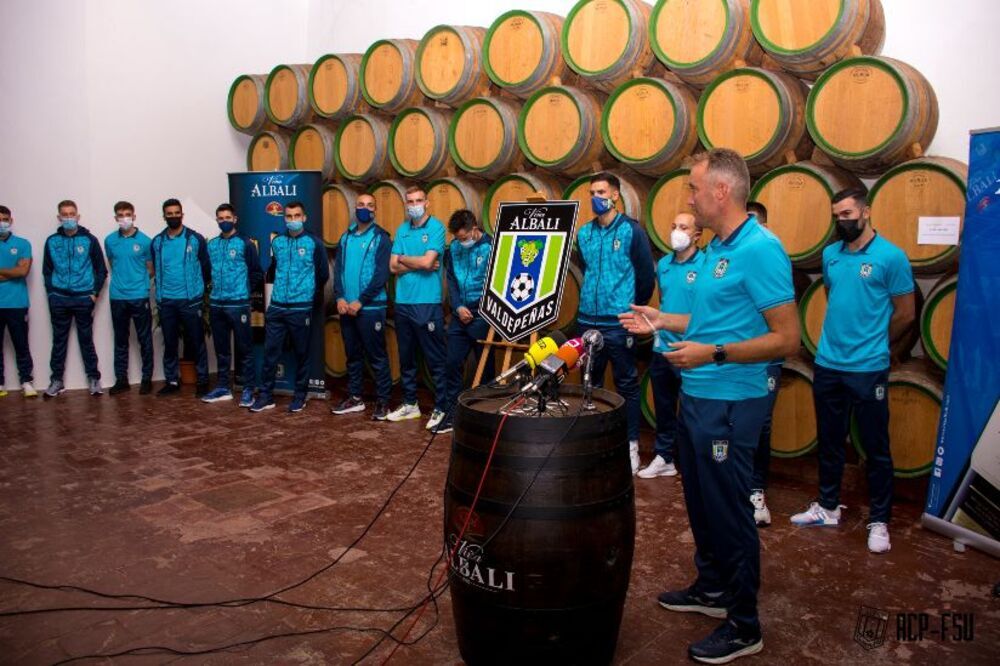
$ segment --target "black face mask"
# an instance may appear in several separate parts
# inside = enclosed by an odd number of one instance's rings
[[[170,229],[175,230],[181,226],[182,222],[182,217],[166,217],[165,220],[167,225]]]
[[[864,228],[864,223],[859,217],[852,219],[839,219],[836,223],[836,230],[840,238],[845,242],[850,243],[856,240],[861,234]]]

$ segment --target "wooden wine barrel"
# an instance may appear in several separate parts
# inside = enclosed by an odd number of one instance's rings
[[[530,196],[537,192],[542,193],[546,199],[558,199],[564,190],[565,182],[555,176],[542,172],[520,172],[504,176],[496,180],[485,194],[481,219],[485,231],[492,232],[500,202],[524,202]]]
[[[266,74],[239,75],[233,82],[228,93],[227,106],[227,113],[231,126],[238,131],[248,134],[254,135],[267,128],[269,122],[264,105]]]
[[[402,176],[419,180],[426,180],[454,170],[454,164],[448,151],[448,135],[452,112],[428,107],[412,107],[397,115],[389,130],[389,154],[393,167]]]
[[[564,21],[563,17],[551,13],[521,10],[511,10],[498,17],[487,31],[483,45],[483,64],[490,79],[499,86],[515,96],[525,99],[549,84],[555,78],[565,79],[568,70],[561,52],[560,37]]]
[[[405,194],[408,184],[398,180],[383,180],[373,184],[368,191],[376,200],[376,222],[394,238],[397,230],[405,220],[406,214]]]
[[[957,217],[964,220],[968,166],[960,161],[943,157],[924,157],[906,162],[890,170],[875,183],[870,193],[872,223],[881,235],[902,249],[908,255],[914,273],[923,275],[939,273],[954,266],[958,261],[959,245],[921,245],[917,243],[920,219],[924,217]]]
[[[460,106],[453,116],[449,131],[448,147],[455,164],[464,171],[488,179],[493,179],[524,168],[525,158],[517,143],[517,127],[522,105],[518,102],[498,97],[482,97],[471,100]]]
[[[913,478],[928,475],[933,466],[943,389],[940,383],[929,375],[916,363],[910,363],[890,372],[886,396],[889,402],[889,438],[895,478]],[[865,456],[856,420],[852,418],[850,433],[852,443],[862,460]]]
[[[947,370],[957,290],[958,276],[953,274],[945,276],[937,282],[928,295],[921,319],[921,341],[926,355],[940,370]]]
[[[427,187],[428,207],[429,213],[441,221],[447,230],[449,220],[454,212],[461,209],[470,210],[478,219],[481,215],[486,184],[476,180],[457,177],[446,177],[430,182]],[[451,242],[452,236],[451,231],[446,231],[447,242]]]
[[[610,664],[615,650],[634,552],[635,514],[633,482],[628,459],[628,441],[623,398],[605,390],[594,390],[595,411],[580,410],[582,387],[562,385],[561,392],[572,416],[543,418],[515,415],[501,417],[497,412],[510,395],[486,400],[470,390],[459,396],[445,497],[444,540],[450,556],[452,605],[460,653],[468,664],[575,663]],[[500,440],[487,475],[482,474],[498,432]],[[472,506],[481,478],[485,478],[478,501]]]
[[[287,133],[279,131],[264,131],[254,136],[248,148],[247,159],[247,170],[252,171],[271,171],[284,170],[288,168],[288,147],[290,138]]]
[[[805,128],[804,109],[808,90],[804,84],[790,75],[757,68],[743,68],[724,73],[709,85],[701,97],[698,109],[698,124],[700,140],[707,148],[726,147],[734,149],[744,157],[752,175],[758,175],[785,163],[790,155],[800,160],[808,159],[814,147]],[[740,114],[739,109],[754,110]]]
[[[816,355],[820,339],[828,301],[821,276],[807,288],[799,300],[798,305],[802,342],[807,351],[812,355]],[[912,326],[895,340],[890,341],[890,356],[893,364],[907,360],[920,334],[919,324],[924,301],[920,287],[914,282],[915,320]],[[857,316],[866,316],[863,312]]]
[[[778,236],[794,265],[801,268],[815,268],[821,266],[823,249],[835,238],[835,224],[832,213],[832,197],[843,189],[863,185],[855,175],[836,167],[824,166],[807,161],[779,167],[762,176],[755,184],[750,194],[750,200],[763,204],[768,210],[768,229]]]
[[[559,330],[570,336],[575,335],[580,298],[580,292],[582,284],[582,271],[572,262],[568,267],[558,319],[551,327],[555,330]]]
[[[698,141],[696,121],[697,102],[691,91],[684,86],[661,78],[643,77],[626,82],[611,95],[604,107],[601,126],[602,137],[606,147],[613,156],[636,171],[651,176],[660,176],[677,168],[694,149]]]
[[[483,66],[482,52],[486,29],[481,27],[438,25],[428,31],[420,42],[416,55],[417,66],[416,73],[418,85],[425,95],[433,100],[455,107],[475,97],[487,94],[490,88],[490,81]]]
[[[289,168],[303,170],[317,170],[321,172],[325,181],[333,180],[336,175],[336,166],[334,157],[336,140],[336,129],[319,123],[313,123],[302,126],[292,136],[289,149]]]
[[[750,19],[754,35],[766,52],[786,71],[800,78],[814,80],[828,67],[852,55],[853,47],[857,46],[863,55],[879,54],[885,37],[885,18],[880,0],[752,0]]]
[[[362,54],[327,54],[320,57],[313,66],[309,79],[309,99],[313,110],[318,116],[337,121],[345,119],[350,115],[369,112],[370,108],[362,96],[359,75]]]
[[[345,377],[347,373],[347,357],[341,330],[339,315],[332,315],[327,317],[324,327],[324,357],[326,373],[335,378]]]
[[[356,206],[357,196],[363,193],[363,191],[349,184],[336,183],[327,185],[324,189],[322,197],[323,222],[322,229],[322,238],[326,246],[332,248],[337,246],[341,237],[347,230],[352,222]]]
[[[812,388],[813,378],[812,366],[806,361],[796,358],[789,358],[784,362],[773,413],[771,444],[771,454],[777,457],[790,458],[805,455],[817,447],[817,428]]]
[[[848,59],[834,65],[818,78],[809,95],[806,111],[807,128],[818,147],[840,166],[862,175],[877,176],[889,168],[923,153],[931,142],[936,132],[938,121],[938,105],[935,92],[925,77],[908,64],[886,57],[864,56]]]
[[[347,118],[338,130],[334,155],[338,172],[348,179],[363,182],[369,182],[394,175],[388,154],[389,132],[389,125],[382,117],[371,114],[359,114]]]
[[[763,53],[753,36],[749,23],[749,0],[727,0],[703,2],[692,2],[688,0],[658,0],[650,18],[650,42],[655,55],[664,65],[685,82],[697,88],[704,88],[721,74],[734,68],[760,64]]]
[[[613,171],[614,175],[618,176],[620,183],[620,195],[616,207],[618,211],[635,219],[641,223],[645,221],[643,203],[647,200],[652,184],[652,180],[638,175],[620,171]],[[562,193],[563,200],[577,200],[580,204],[577,223],[578,230],[595,217],[591,208],[589,188],[592,174],[588,174],[578,178],[569,184]]]
[[[600,133],[601,99],[597,94],[578,88],[567,86],[552,86],[538,91],[525,103],[520,116],[518,128],[518,143],[525,156],[535,164],[550,171],[574,177],[595,170],[595,166],[607,161],[608,157]]]
[[[639,72],[646,73],[655,61],[649,42],[648,25],[651,6],[640,0],[578,0],[563,23],[561,39],[563,55],[568,65],[595,88],[609,93]]]
[[[394,114],[406,108],[419,105],[423,99],[423,94],[417,85],[415,71],[416,51],[419,41],[410,39],[382,39],[372,44],[363,56],[360,68],[361,89],[364,99],[373,107],[385,113]]]
[[[265,83],[265,110],[268,117],[275,124],[292,129],[298,128],[312,119],[312,109],[309,102],[309,80],[312,64],[283,64],[275,67],[269,74]]]

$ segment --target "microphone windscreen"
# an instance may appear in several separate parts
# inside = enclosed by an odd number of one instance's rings
[[[557,348],[561,346],[567,342],[565,334],[560,331],[554,331],[548,335],[554,342]]]
[[[567,370],[571,369],[576,366],[580,358],[580,350],[568,343],[557,349],[556,355],[565,362]]]
[[[530,346],[525,355],[525,359],[532,370],[544,359],[554,353],[558,349],[559,345],[552,337],[545,337],[540,339]]]

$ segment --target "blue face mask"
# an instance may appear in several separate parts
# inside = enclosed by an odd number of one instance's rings
[[[61,218],[60,220],[62,228],[67,231],[72,231],[78,228],[78,221],[74,218]]]
[[[374,216],[371,210],[367,208],[361,207],[355,209],[355,216],[359,224],[367,224],[373,220]]]
[[[302,231],[304,225],[304,221],[294,221],[286,220],[286,227],[289,232],[296,233]]]
[[[227,234],[231,232],[235,227],[235,222],[229,221],[218,221],[218,225],[220,230],[223,234]]]
[[[612,199],[603,197],[593,196],[591,199],[591,204],[592,210],[595,215],[601,215],[613,209],[614,207],[614,203]]]

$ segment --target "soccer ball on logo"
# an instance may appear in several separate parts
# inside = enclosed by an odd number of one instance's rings
[[[511,296],[515,302],[524,302],[530,299],[534,293],[535,287],[534,281],[531,275],[527,273],[519,273],[512,281],[510,285],[510,292]]]

